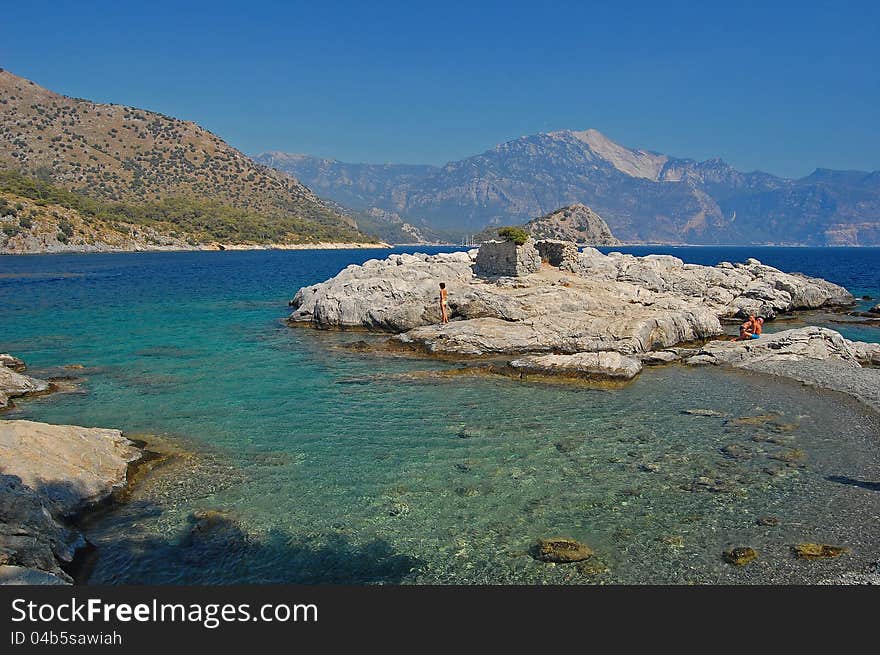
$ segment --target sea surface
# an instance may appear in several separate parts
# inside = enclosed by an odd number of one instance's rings
[[[371,336],[286,327],[287,303],[299,287],[325,280],[349,264],[387,255],[388,250],[158,253],[0,257],[0,351],[23,357],[34,375],[61,378],[62,392],[22,402],[4,417],[117,428],[175,456],[142,473],[126,504],[87,521],[87,536],[99,549],[77,575],[91,583],[526,583],[530,584],[815,582],[880,561],[880,455],[877,418],[853,400],[759,375],[673,366],[649,369],[625,388],[536,383],[484,376],[445,375],[456,363],[358,352],[344,345]],[[817,275],[847,286],[868,307],[880,298],[880,249],[634,247],[619,249],[638,254],[662,251],[702,265],[755,257],[785,270]],[[529,553],[536,539],[556,536],[580,539],[596,552],[583,566],[538,563]],[[849,338],[880,341],[880,330],[818,312],[799,319],[838,329]],[[832,560],[800,561],[789,548],[800,541],[844,545],[850,552]],[[759,559],[740,569],[722,561],[723,549],[751,545]],[[438,252],[442,248],[396,250]]]

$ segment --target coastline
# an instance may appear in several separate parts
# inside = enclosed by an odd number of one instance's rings
[[[393,245],[383,242],[374,243],[364,242],[347,243],[343,242],[319,242],[317,243],[293,244],[222,244],[218,243],[206,244],[200,244],[190,247],[147,245],[134,247],[88,246],[73,246],[69,247],[27,251],[0,249],[0,255],[43,255],[66,254],[116,254],[162,252],[209,252],[232,251],[289,250],[335,250],[358,249],[391,249]]]
[[[24,250],[0,248],[0,256],[26,255],[81,254],[121,254],[161,252],[196,252],[241,251],[298,250],[355,250],[409,248],[474,248],[473,244],[436,243],[338,242],[319,242],[296,244],[279,243],[265,244],[231,243],[219,243],[199,244],[189,247],[146,244],[129,247],[116,247],[105,244],[97,245],[76,245],[68,247],[34,250]],[[646,248],[655,247],[672,249],[683,248],[720,248],[755,249],[768,248],[841,250],[850,248],[869,249],[876,249],[880,247],[876,245],[846,244],[813,245],[807,244],[713,244],[628,242],[601,248],[613,251],[617,248]],[[587,248],[589,244],[578,244]]]
[[[114,497],[112,503],[93,507],[86,511],[76,525],[80,526],[95,522],[100,523],[107,523],[101,519],[109,514],[114,516],[118,514],[117,509],[124,507],[130,492],[137,492],[139,487],[140,483],[147,479],[152,469],[145,464],[142,469],[140,464],[130,470],[127,476],[128,480],[126,488],[118,495]],[[163,469],[166,473],[165,477],[170,478],[182,472],[185,477],[186,473],[183,469],[171,466]],[[700,344],[698,343],[688,344],[693,352],[687,354],[691,356],[697,356],[700,350],[711,341]],[[861,562],[858,566],[852,566],[852,579],[855,580],[866,574],[860,570]],[[688,376],[689,372],[685,366],[677,366],[681,371],[673,371],[674,375]],[[111,561],[103,563],[104,571],[112,570],[113,562],[113,557],[109,556]],[[81,578],[79,572],[72,576],[82,583],[83,578],[88,578],[87,574]],[[104,544],[113,544],[112,539],[107,541],[107,535],[111,533],[107,530],[104,534],[105,540]],[[731,367],[729,375],[736,375],[738,369]],[[81,551],[81,556],[85,558],[89,557],[88,551]],[[105,416],[104,421],[109,424],[114,424]],[[152,443],[148,443],[146,447],[153,451]],[[742,373],[750,373],[754,372],[747,368]],[[767,384],[769,389],[774,383],[772,382],[761,384]],[[110,523],[117,520],[111,516],[109,520]],[[877,412],[875,408],[871,414],[876,415]],[[191,511],[195,507],[187,505]],[[150,491],[144,491],[145,494],[149,495]],[[131,512],[136,511],[132,507]],[[78,566],[75,562],[72,566]],[[100,576],[94,579],[100,580]],[[560,378],[559,382],[565,381]],[[183,500],[185,505],[187,500]],[[99,545],[99,549],[104,547]],[[719,366],[719,368],[728,368]],[[161,460],[156,462],[159,464]],[[120,579],[125,579],[124,576]],[[413,352],[408,350],[406,352]],[[173,487],[168,488],[173,489]]]

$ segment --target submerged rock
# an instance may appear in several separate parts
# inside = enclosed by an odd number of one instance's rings
[[[726,424],[734,427],[750,427],[765,426],[777,421],[781,418],[779,414],[767,413],[750,416],[743,416],[726,421]]]
[[[780,520],[778,517],[768,516],[764,516],[766,517],[761,517],[756,520],[756,524],[760,526],[770,527],[774,527],[780,524]]]
[[[737,566],[744,566],[756,559],[758,555],[757,551],[751,547],[736,547],[724,551],[722,555],[724,561]]]
[[[194,512],[188,517],[189,527],[187,531],[180,540],[178,553],[183,561],[201,564],[208,560],[229,557],[246,548],[248,544],[248,535],[236,520],[226,511],[209,509]]]
[[[588,559],[593,555],[593,551],[586,545],[576,540],[565,538],[554,538],[550,539],[540,539],[532,549],[532,554],[534,558],[542,562],[563,563],[579,562]]]
[[[771,459],[787,463],[796,463],[804,461],[806,458],[806,453],[799,449],[788,449],[771,456]]]
[[[848,549],[838,546],[824,544],[812,543],[807,542],[798,544],[792,546],[793,553],[797,558],[811,560],[828,558],[832,558],[848,552]]]
[[[682,489],[686,491],[697,492],[724,493],[731,493],[736,491],[737,487],[734,481],[724,479],[712,476],[701,475],[696,477],[688,484],[682,485]]]
[[[576,450],[584,443],[584,439],[577,437],[569,437],[556,442],[554,445],[557,451],[567,454]]]
[[[482,431],[476,428],[463,427],[456,433],[459,438],[468,439],[477,438],[483,436]]]
[[[576,564],[577,571],[581,574],[587,576],[593,576],[603,574],[609,572],[609,567],[602,563],[591,558],[591,559],[582,561],[577,563]]]
[[[706,417],[724,417],[727,415],[724,413],[716,410],[703,408],[697,408],[693,409],[682,410],[682,414],[697,416]]]
[[[735,459],[749,459],[753,457],[754,453],[750,450],[738,444],[729,444],[721,448],[721,453],[730,458]]]

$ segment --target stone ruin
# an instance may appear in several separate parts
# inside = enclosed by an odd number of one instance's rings
[[[577,264],[578,256],[578,249],[575,243],[563,240],[547,239],[535,241],[535,247],[540,255],[542,262],[546,262],[553,266],[570,270]]]
[[[474,269],[475,274],[481,277],[515,277],[524,276],[540,270],[541,266],[541,256],[530,238],[525,244],[518,246],[512,241],[501,241],[493,240],[482,243],[475,260]]]
[[[481,277],[520,277],[539,271],[543,262],[568,270],[575,270],[578,257],[578,249],[575,243],[560,240],[546,239],[535,241],[530,239],[520,246],[511,241],[488,241],[481,244],[474,265],[474,273]]]

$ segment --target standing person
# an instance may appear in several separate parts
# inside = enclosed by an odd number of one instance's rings
[[[442,323],[445,324],[449,322],[448,315],[447,303],[447,299],[448,293],[444,282],[439,283],[440,291],[440,307],[441,311]]]

